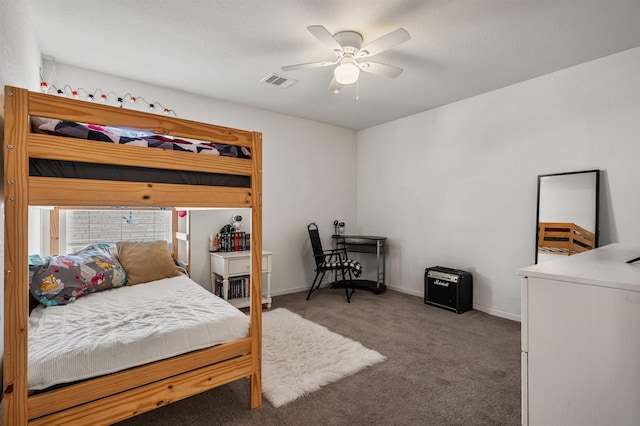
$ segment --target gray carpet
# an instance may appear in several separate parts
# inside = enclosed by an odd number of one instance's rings
[[[238,381],[119,423],[120,426],[152,425],[156,426],[207,425],[520,425],[520,324],[476,311],[470,311],[460,315],[424,304],[421,298],[392,291],[377,295],[358,289],[349,305],[343,291],[322,288],[307,302],[303,293],[274,297],[273,308],[284,307],[387,356],[388,360],[331,384],[314,393],[276,409],[264,397],[262,407],[253,410],[249,408],[249,380]]]

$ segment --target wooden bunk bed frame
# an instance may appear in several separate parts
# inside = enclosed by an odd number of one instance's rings
[[[261,266],[262,240],[261,176],[262,133],[240,130],[65,98],[7,86],[5,90],[4,190],[5,206],[4,323],[4,425],[28,425],[110,424],[242,378],[250,378],[251,409],[261,406]],[[251,252],[252,262],[250,321],[249,337],[29,396],[27,379],[28,331],[28,205],[39,206],[131,206],[252,208]],[[251,149],[251,160],[119,145],[30,133],[30,115],[103,125],[142,129],[156,133],[247,147]],[[127,182],[29,176],[29,158],[36,158],[230,174],[250,177],[250,188]]]
[[[544,253],[564,255],[568,256],[590,250],[595,247],[595,234],[573,223],[561,222],[540,222],[538,228],[538,249],[539,253]]]

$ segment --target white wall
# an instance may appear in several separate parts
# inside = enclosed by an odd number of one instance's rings
[[[25,1],[0,1],[0,84],[3,89],[6,84],[35,90],[39,90],[39,76],[40,54],[32,28],[28,8]],[[0,95],[0,106],[4,106],[4,98]],[[4,118],[4,111],[2,107],[0,113]]]
[[[328,243],[336,216],[355,224],[356,214],[356,170],[356,132],[346,129],[266,111],[227,103],[191,94],[58,63],[55,70],[54,84],[60,88],[68,84],[75,88],[80,87],[92,92],[97,88],[123,95],[127,93],[143,97],[150,102],[158,101],[166,107],[175,110],[179,117],[243,129],[259,131],[263,133],[263,249],[273,253],[272,295],[307,289],[313,277],[313,263],[306,227],[309,222],[317,221]],[[45,75],[50,75],[51,63],[45,63]],[[280,88],[274,87],[274,96],[278,96]],[[201,231],[207,235],[212,231],[208,228]]]
[[[363,232],[389,236],[390,250],[388,284],[407,293],[422,295],[424,268],[436,265],[453,267],[471,271],[474,276],[474,305],[478,309],[516,320],[520,314],[520,288],[516,270],[534,262],[537,175],[601,168],[600,245],[616,242],[640,242],[640,79],[640,47],[621,53],[359,132],[358,137],[358,226]]]

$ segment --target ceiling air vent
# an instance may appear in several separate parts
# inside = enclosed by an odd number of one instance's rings
[[[293,79],[282,76],[274,73],[270,73],[261,80],[261,81],[271,85],[277,86],[281,88],[287,88],[293,85],[299,81],[294,79]]]

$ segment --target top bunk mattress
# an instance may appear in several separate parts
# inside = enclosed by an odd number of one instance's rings
[[[67,305],[35,308],[29,317],[28,348],[28,381],[30,390],[41,390],[56,385],[95,377],[247,337],[249,328],[249,317],[222,299],[212,294],[186,276],[181,276],[90,294]]]

